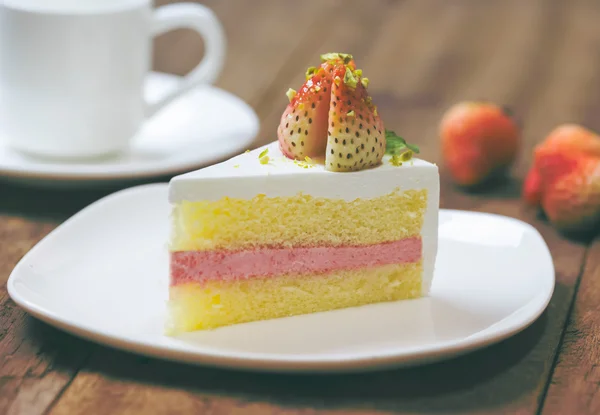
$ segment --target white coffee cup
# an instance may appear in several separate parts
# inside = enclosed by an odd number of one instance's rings
[[[8,145],[23,152],[39,156],[66,158],[84,158],[101,156],[124,151],[145,119],[186,91],[202,83],[213,83],[223,67],[225,52],[225,38],[221,24],[210,9],[199,4],[179,3],[153,8],[150,0],[0,0],[0,130]],[[204,39],[205,55],[200,63],[182,79],[181,83],[158,103],[144,102],[144,84],[151,67],[152,37],[177,28],[189,28],[197,31]]]

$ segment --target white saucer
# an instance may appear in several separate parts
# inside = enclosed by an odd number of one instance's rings
[[[550,300],[554,287],[554,270],[551,256],[543,239],[533,227],[518,220],[491,214],[446,210],[440,211],[439,250],[431,296],[417,300],[379,304],[315,314],[243,324],[171,338],[163,335],[168,279],[167,247],[168,223],[167,185],[151,184],[120,191],[95,202],[60,226],[26,254],[13,271],[8,282],[8,292],[15,302],[33,315],[55,326],[88,339],[141,354],[193,363],[268,371],[345,371],[414,364],[447,358],[497,342],[525,328],[541,314]]]
[[[259,121],[253,109],[233,94],[212,86],[200,86],[185,94],[145,123],[134,139],[129,152],[114,158],[83,163],[49,161],[25,156],[12,150],[3,144],[0,130],[0,179],[23,182],[38,185],[87,185],[118,180],[143,179],[163,175],[172,175],[191,170],[223,160],[243,151],[251,145],[259,130]],[[151,100],[156,100],[178,81],[178,77],[160,73],[151,73],[147,80],[146,96]]]

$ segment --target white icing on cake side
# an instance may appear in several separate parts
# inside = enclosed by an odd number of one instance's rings
[[[437,166],[422,160],[415,159],[400,166],[394,166],[389,163],[389,156],[385,157],[382,165],[374,168],[353,172],[334,172],[326,171],[323,165],[318,164],[308,168],[303,168],[281,154],[276,141],[268,145],[240,155],[218,164],[174,177],[169,185],[169,202],[174,203],[185,200],[189,201],[202,200],[217,200],[223,197],[249,199],[259,194],[264,194],[268,197],[293,196],[301,192],[316,197],[339,198],[346,200],[352,200],[358,198],[371,198],[387,194],[399,187],[403,190],[418,188],[429,188],[437,178]],[[269,164],[260,164],[258,155],[268,147]]]
[[[388,194],[395,190],[428,189],[428,200],[422,232],[423,248],[423,293],[428,294],[432,280],[438,240],[439,175],[437,166],[424,160],[414,159],[400,166],[394,166],[389,163],[389,156],[385,156],[382,165],[374,168],[353,172],[334,172],[326,171],[323,165],[318,164],[305,168],[286,158],[279,149],[278,142],[273,142],[265,146],[240,155],[218,164],[174,177],[169,184],[169,202],[174,203],[186,201],[210,200],[214,201],[224,197],[249,199],[261,193],[269,197],[279,197],[294,196],[301,193],[316,197],[337,198],[349,201],[359,198],[372,198]],[[259,163],[259,154],[267,148],[270,161],[267,165]]]

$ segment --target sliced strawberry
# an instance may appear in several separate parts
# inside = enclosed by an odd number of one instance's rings
[[[324,159],[325,169],[336,172],[360,170],[379,165],[386,151],[386,135],[383,123],[367,92],[368,79],[362,76],[362,71],[356,67],[351,55],[339,53],[321,55],[322,62],[318,68],[312,67],[308,69],[306,76],[307,80],[297,94],[294,90],[289,91],[290,102],[281,118],[278,130],[278,138],[281,150],[288,158],[304,160],[306,156],[319,160]]]
[[[322,62],[318,68],[312,67],[306,71],[306,80],[298,92],[290,89],[288,95],[290,102],[282,115],[277,131],[280,148],[284,155],[291,159],[304,160],[306,156],[313,158],[324,155],[327,141],[327,129],[333,74],[337,67],[349,66],[354,67],[351,55],[331,53],[321,56]]]
[[[325,163],[328,170],[333,171],[354,171],[378,165],[383,157],[386,149],[385,131],[383,123],[369,97],[366,89],[357,75],[353,74],[350,68],[338,67],[334,73],[334,80],[332,84],[331,103],[329,110],[329,119],[328,134]]]
[[[322,69],[319,74],[314,75],[306,81],[298,93],[292,97],[290,102],[282,116],[277,130],[279,143],[282,152],[289,158],[303,160],[306,156],[313,157],[324,153],[327,140],[326,130],[329,105],[329,98],[331,90],[331,77],[328,78]]]

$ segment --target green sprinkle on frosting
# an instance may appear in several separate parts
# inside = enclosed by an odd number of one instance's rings
[[[361,79],[361,83],[365,89],[366,88],[367,88],[369,83],[369,79],[365,77]]]
[[[394,165],[395,166],[400,166],[405,162],[411,161],[412,164],[412,161],[413,153],[410,149],[406,149],[405,151],[399,154],[394,154],[390,159],[390,164]]]
[[[386,141],[386,154],[392,155],[390,162],[393,166],[399,166],[405,162],[412,161],[414,153],[419,153],[420,151],[419,147],[413,144],[407,143],[405,139],[397,135],[394,131],[387,130],[385,131]]]
[[[260,164],[266,164],[268,163],[270,159],[268,155],[268,148],[265,148],[258,156]]]
[[[400,157],[401,156],[395,155],[392,156],[390,160],[390,164],[391,164],[394,166],[400,166],[402,165],[402,161]]]
[[[311,168],[316,164],[310,157],[306,156],[305,159],[306,160],[294,160],[294,164],[295,164],[300,167],[306,169]]]
[[[406,151],[402,153],[401,153],[400,157],[404,163],[412,159],[413,155],[412,149],[411,151],[410,149]]]

